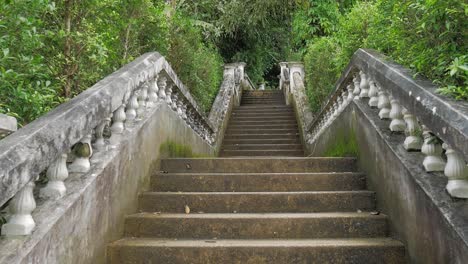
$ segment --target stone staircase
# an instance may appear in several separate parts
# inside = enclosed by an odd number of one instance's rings
[[[265,264],[276,263],[405,263],[404,245],[388,236],[388,217],[376,211],[375,193],[366,189],[365,175],[358,172],[356,158],[331,158],[287,157],[303,155],[292,109],[281,104],[282,95],[276,92],[245,92],[241,105],[233,113],[223,147],[222,156],[246,156],[250,157],[188,158],[165,159],[161,161],[161,172],[152,176],[151,191],[141,194],[139,198],[139,213],[125,217],[125,238],[108,245],[108,262],[114,264],[155,263],[198,263],[202,264],[239,263]],[[272,114],[277,118],[270,118]]]
[[[303,148],[300,139],[294,111],[292,107],[285,105],[285,100],[282,91],[244,91],[240,106],[234,108],[226,131],[220,156],[304,156]]]

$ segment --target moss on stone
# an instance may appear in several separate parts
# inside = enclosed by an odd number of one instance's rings
[[[204,157],[207,155],[197,154],[199,153],[194,153],[191,147],[187,145],[181,144],[179,144],[173,141],[167,141],[160,145],[160,153],[163,158],[191,158],[200,157]]]
[[[330,145],[326,151],[325,150],[324,156],[331,157],[359,157],[359,152],[355,133],[352,128],[347,134],[342,131],[337,131],[334,142]]]

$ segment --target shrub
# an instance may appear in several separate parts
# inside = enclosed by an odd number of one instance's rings
[[[346,13],[342,15],[335,30],[326,37],[315,37],[311,36],[304,59],[307,75],[307,85],[312,108],[315,112],[320,109],[320,104],[332,88],[339,76],[334,77],[333,74],[341,73],[349,62],[354,52],[359,48],[370,48],[378,50],[393,60],[413,70],[416,75],[421,75],[431,80],[440,87],[439,92],[461,100],[468,100],[468,76],[466,30],[468,23],[465,12],[468,5],[456,0],[438,1],[408,0],[404,1],[396,0],[376,0],[375,2],[359,1]]]
[[[216,96],[222,80],[223,65],[223,61],[216,48],[203,42],[202,35],[200,29],[194,26],[190,20],[185,18],[180,15],[176,15],[173,19],[171,28],[172,34],[170,41],[170,47],[167,56],[167,58],[173,68],[185,85],[189,88],[191,93],[205,112],[209,111]]]
[[[328,37],[321,37],[309,45],[305,56],[304,57],[305,70],[306,74],[307,92],[309,99],[312,112],[318,112],[322,104],[325,100],[330,92],[334,89],[334,83],[337,79],[340,73],[336,67],[336,61],[333,59],[337,52],[338,47],[335,39]]]

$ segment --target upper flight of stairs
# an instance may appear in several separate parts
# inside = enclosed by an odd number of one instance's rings
[[[270,91],[244,91],[241,102],[239,107],[234,108],[226,131],[220,156],[304,156],[303,150],[300,139],[294,111],[292,107],[285,105],[285,101],[282,91],[272,90]]]
[[[125,218],[125,238],[108,245],[108,263],[113,264],[147,264],[166,263],[215,264],[246,263],[254,264],[373,263],[404,263],[405,255],[404,245],[388,236],[388,217],[376,211],[375,193],[366,189],[365,176],[357,171],[356,158],[326,158],[292,157],[304,155],[293,110],[284,104],[282,93],[275,91],[244,92],[241,105],[233,111],[223,144],[220,158],[176,159],[161,160],[161,172],[151,177],[151,190],[139,195],[139,212]]]
[[[252,263],[258,264],[271,263],[404,263],[405,250],[401,243],[388,237],[388,216],[371,212],[375,210],[375,193],[366,189],[365,176],[357,171],[355,158],[256,157],[234,158],[165,159],[161,161],[161,173],[153,175],[151,183],[151,191],[141,194],[139,198],[139,212],[125,218],[125,238],[108,245],[108,263],[116,264],[187,263],[205,264]]]

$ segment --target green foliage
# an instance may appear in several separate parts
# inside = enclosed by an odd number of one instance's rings
[[[296,5],[294,1],[272,0],[268,1],[260,0],[214,0],[186,1],[180,0],[178,5],[184,12],[194,14],[193,18],[202,29],[207,39],[215,44],[226,62],[233,62],[242,61],[248,63],[247,71],[253,82],[257,84],[264,81],[264,77],[270,80],[275,79],[277,74],[274,70],[280,60],[284,60],[289,50],[290,25],[291,21],[291,13]]]
[[[345,135],[345,132],[338,132],[331,146],[328,147],[323,156],[330,157],[359,157],[359,151],[355,133],[353,129],[351,129],[350,133]]]
[[[174,16],[169,15],[167,4],[162,0],[97,0],[75,1],[29,0],[18,0],[14,1],[0,1],[0,88],[0,112],[19,118],[20,125],[24,125],[86,89],[107,75],[146,52],[157,51],[166,56],[171,55],[168,59],[180,75],[181,80],[187,85],[205,110],[209,109],[222,78],[222,62],[217,50],[203,40],[201,32],[195,24],[183,23],[176,11]]]
[[[312,112],[318,112],[322,104],[334,88],[334,83],[339,77],[340,73],[336,66],[336,61],[333,59],[338,47],[336,40],[329,37],[322,37],[315,40],[315,42],[308,46],[304,59],[306,78],[306,83],[309,84],[307,91]]]
[[[194,26],[192,21],[183,17],[181,14],[176,14],[173,18],[171,29],[173,33],[170,43],[170,48],[167,57],[175,71],[184,83],[190,89],[191,93],[198,102],[205,112],[209,111],[222,81],[223,61],[217,50],[213,45],[205,44],[203,41],[200,29]]]
[[[304,58],[307,75],[307,82],[312,109],[317,111],[338,78],[335,74],[339,75],[349,62],[354,52],[359,48],[370,48],[378,50],[396,62],[414,70],[417,75],[422,75],[431,80],[440,87],[439,92],[461,100],[468,100],[467,41],[466,30],[468,22],[466,18],[466,12],[468,5],[456,0],[439,1],[435,0],[378,0],[374,1],[358,1],[348,10],[339,17],[339,21],[334,30],[326,32],[322,30],[320,34],[301,31],[306,37],[299,35],[308,42]],[[317,11],[307,11],[317,16],[328,17],[322,13],[323,10],[318,7]]]

